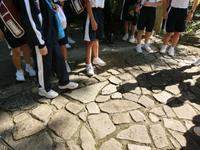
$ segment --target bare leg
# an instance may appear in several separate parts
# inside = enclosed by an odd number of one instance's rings
[[[23,53],[24,59],[26,64],[31,64],[30,50],[29,46],[26,44],[24,45],[23,45],[20,47]]]
[[[95,40],[93,45],[92,50],[94,58],[98,58],[99,56],[99,41],[97,40]]]
[[[172,39],[172,47],[174,47],[174,49],[177,45],[179,41],[180,37],[180,33],[179,32],[175,32]]]
[[[164,45],[168,45],[170,40],[173,33],[171,32],[167,33],[166,33],[164,37],[163,42]]]
[[[15,66],[17,70],[18,70],[22,69],[21,64],[20,51],[20,47],[16,47],[18,48],[14,48],[12,49],[13,53],[12,58],[13,63]]]
[[[92,46],[93,48],[94,42],[92,41],[88,42],[86,42],[86,64],[91,64],[92,50]]]
[[[145,35],[145,44],[148,44],[149,40],[151,36],[152,32],[146,32]]]
[[[124,30],[125,34],[128,34],[129,29],[129,25],[128,21],[124,21]]]
[[[142,36],[144,31],[143,30],[139,30],[137,34],[137,45],[141,44]]]

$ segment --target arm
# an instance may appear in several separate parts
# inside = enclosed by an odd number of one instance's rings
[[[146,2],[145,1],[144,6],[151,7],[158,7],[162,5],[163,3],[163,1],[162,0],[158,2]]]
[[[29,23],[29,28],[31,28],[31,29],[35,35],[33,40],[36,41],[36,45],[39,47],[41,55],[46,55],[47,53],[47,47],[46,49],[44,38],[42,34],[42,18],[41,13],[39,9],[39,4],[37,4],[35,0],[23,0],[24,6],[25,7],[24,10],[27,15],[27,19]]]
[[[95,31],[97,30],[97,24],[93,14],[91,5],[89,0],[84,0],[85,2],[85,6],[90,19],[92,27],[92,30]]]
[[[191,21],[193,17],[195,11],[199,3],[199,0],[194,0],[193,3],[192,8],[188,14],[186,21],[187,19],[187,21]]]

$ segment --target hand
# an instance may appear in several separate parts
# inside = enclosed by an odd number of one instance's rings
[[[95,20],[93,19],[91,20],[92,30],[95,31],[96,31],[98,27],[98,26]]]
[[[39,49],[41,55],[44,56],[48,54],[48,51],[46,46],[44,46],[44,47]]]
[[[191,21],[193,17],[193,13],[191,11],[187,16],[186,21],[191,22]]]
[[[141,9],[141,7],[138,3],[138,5],[136,5],[135,10],[136,13],[139,13]]]

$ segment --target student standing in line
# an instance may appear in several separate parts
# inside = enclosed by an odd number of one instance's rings
[[[87,14],[85,18],[84,36],[84,40],[86,44],[86,71],[87,75],[91,76],[95,74],[94,71],[91,61],[93,55],[93,63],[94,65],[105,66],[106,64],[103,60],[99,58],[99,40],[103,38],[104,25],[103,20],[103,11],[105,0],[90,0],[90,1],[86,3]]]
[[[16,80],[19,81],[25,81],[24,72],[22,68],[21,61],[21,52],[22,50],[23,54],[25,61],[25,71],[28,72],[29,76],[32,77],[36,75],[36,73],[31,64],[30,49],[26,43],[28,41],[26,41],[24,29],[21,26],[21,24],[19,14],[12,0],[3,0],[1,1],[0,12],[0,28],[4,35],[9,46],[12,50],[12,59],[13,63],[15,66],[17,71],[16,72]],[[9,22],[10,24],[7,23]]]
[[[52,75],[52,66],[59,80],[58,85],[59,89],[74,89],[78,87],[78,84],[69,80],[69,76],[67,72],[63,55],[62,56],[58,42],[58,38],[64,37],[64,33],[63,30],[60,30],[60,23],[58,19],[56,19],[56,12],[53,7],[51,0],[14,0],[19,9],[21,14],[21,18],[23,22],[23,25],[27,33],[27,37],[30,45],[35,48],[36,55],[36,59],[38,70],[38,78],[40,87],[39,88],[38,94],[45,97],[50,98],[54,98],[58,96],[58,93],[53,90],[51,86],[50,79]]]
[[[149,44],[149,40],[152,34],[152,32],[154,27],[156,16],[156,7],[163,5],[161,4],[166,0],[142,0],[140,6],[137,7],[137,11],[141,11],[140,12],[137,25],[138,32],[137,35],[137,43],[136,50],[138,53],[142,53],[143,52],[141,44],[142,38],[142,36],[145,29],[145,42],[144,46],[145,50],[150,51],[152,50]]]
[[[137,21],[137,13],[135,12],[135,8],[137,1],[138,0],[123,0],[123,4],[121,14],[121,19],[124,23],[124,31],[125,33],[122,39],[123,41],[127,41],[127,40],[131,43],[135,43],[135,33]],[[129,34],[129,28],[131,31],[130,37]]]
[[[193,3],[192,8],[189,12],[188,9],[190,0],[172,0],[171,2],[171,6],[165,16],[167,16],[166,29],[166,33],[163,40],[163,45],[160,51],[162,53],[166,53],[167,51],[168,50],[168,54],[173,57],[174,55],[175,57],[175,48],[177,45],[179,41],[181,32],[184,32],[186,27],[186,24],[187,22],[192,20],[193,16],[194,13],[198,5],[198,0],[194,0]],[[172,43],[169,49],[169,51],[168,48],[170,39],[171,39]],[[172,40],[171,38],[172,36]]]

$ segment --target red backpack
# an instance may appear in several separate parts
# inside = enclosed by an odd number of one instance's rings
[[[0,3],[0,18],[3,23],[6,27],[11,33],[15,38],[19,38],[23,36],[25,33],[25,32],[21,25],[20,20],[19,12],[13,2],[13,0],[1,0]]]

